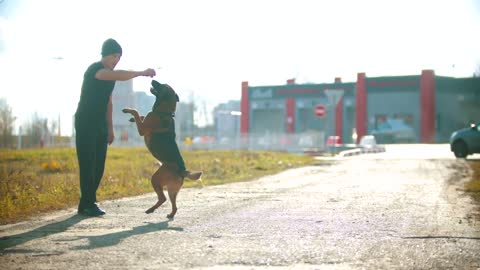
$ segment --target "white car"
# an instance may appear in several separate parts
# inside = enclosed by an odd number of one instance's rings
[[[359,145],[360,146],[363,148],[375,148],[377,145],[375,137],[372,135],[366,135],[361,138]]]

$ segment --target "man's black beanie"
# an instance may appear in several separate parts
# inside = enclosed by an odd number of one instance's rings
[[[118,42],[115,40],[111,38],[103,42],[101,54],[103,57],[106,56],[117,53],[122,54],[122,49]]]

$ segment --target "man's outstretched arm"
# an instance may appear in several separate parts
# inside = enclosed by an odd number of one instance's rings
[[[126,81],[135,78],[135,77],[144,76],[152,77],[156,75],[155,70],[151,69],[150,68],[143,71],[138,71],[116,70],[112,70],[105,68],[98,70],[95,76],[96,79],[100,80],[121,81]]]

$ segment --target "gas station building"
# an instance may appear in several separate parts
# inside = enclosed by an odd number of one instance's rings
[[[413,137],[408,143],[446,143],[454,130],[465,127],[472,121],[480,122],[480,77],[459,78],[436,76],[433,70],[422,70],[420,75],[379,77],[369,77],[364,73],[358,73],[356,82],[342,82],[340,78],[335,78],[334,83],[310,84],[296,84],[294,79],[287,80],[286,85],[250,86],[248,82],[242,82],[241,103],[241,120],[240,131],[242,135],[283,134],[302,134],[308,132],[323,132],[326,136],[340,136],[342,143],[356,143],[364,136],[379,128],[380,124],[391,119],[396,119],[412,130]]]

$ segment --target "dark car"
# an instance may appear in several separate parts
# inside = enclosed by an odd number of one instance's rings
[[[480,153],[480,123],[476,123],[478,124],[473,124],[468,128],[461,129],[454,132],[452,134],[449,141],[451,150],[455,155],[456,157],[461,158],[465,158],[468,154]]]

